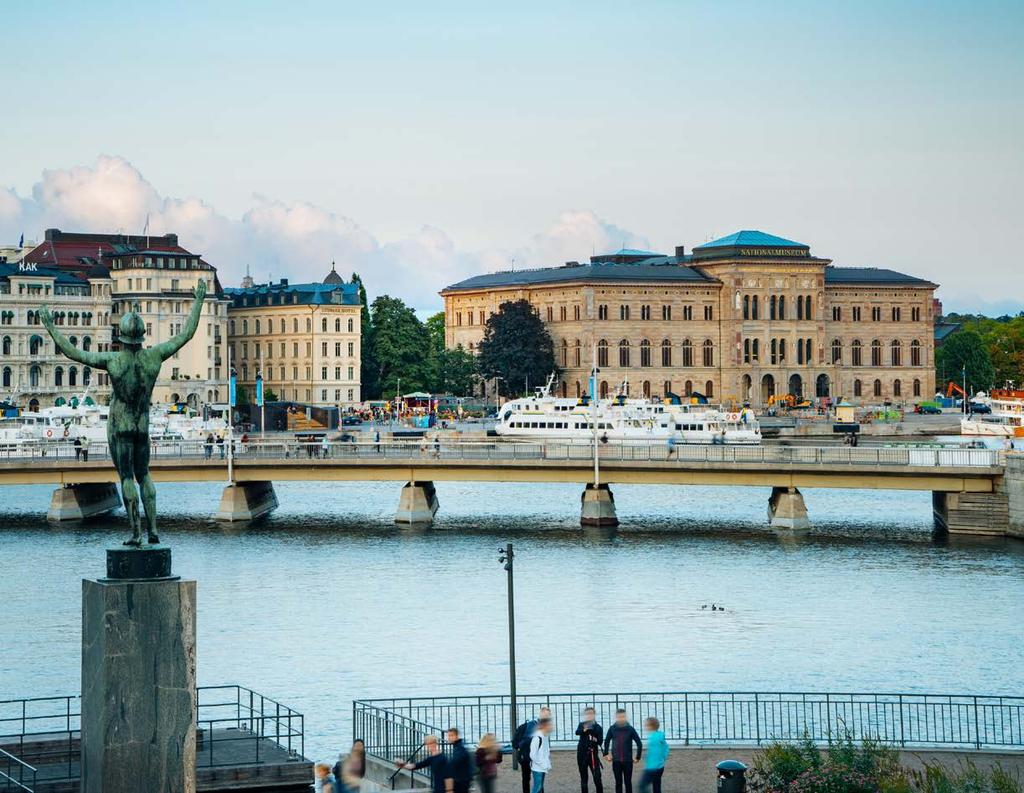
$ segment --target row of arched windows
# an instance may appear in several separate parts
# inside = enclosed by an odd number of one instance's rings
[[[904,344],[899,340],[892,340],[888,345],[888,356],[884,355],[886,346],[879,340],[875,339],[869,345],[870,365],[877,367],[885,365],[886,358],[891,366],[904,366]],[[856,339],[851,343],[850,352],[850,362],[852,366],[863,366],[865,361],[864,346],[861,341]],[[912,340],[909,346],[910,355],[909,362],[910,366],[918,367],[924,365],[923,350],[921,342],[917,340]],[[844,355],[842,340],[834,339],[831,344],[831,363],[836,364],[842,364]]]
[[[44,384],[44,380],[42,366],[34,365],[29,368],[29,387],[37,388]],[[13,387],[13,369],[8,366],[3,368],[0,378],[0,386],[7,388]],[[75,387],[79,385],[79,373],[77,367],[73,366],[67,368],[67,387]],[[65,385],[65,372],[63,367],[57,366],[54,371],[54,387],[61,387]],[[92,379],[92,373],[90,367],[83,367],[81,374],[81,386],[90,386]]]
[[[782,295],[772,295],[767,299],[768,319],[773,320],[787,320],[786,296]],[[744,320],[760,320],[760,300],[758,295],[743,295],[742,300],[742,312]],[[811,295],[798,295],[796,301],[796,320],[808,320],[813,319],[812,299]]]
[[[666,397],[676,393],[676,387],[680,388],[683,396],[689,397],[695,392],[695,383],[689,379],[678,386],[674,386],[672,381],[664,381],[662,385],[662,396]],[[648,379],[641,382],[641,392],[644,398],[649,398],[653,397],[652,384]],[[608,381],[601,381],[598,386],[600,399],[607,399],[611,393]],[[702,394],[706,397],[713,397],[715,390],[713,380],[707,380],[704,384]],[[575,395],[578,399],[587,392],[588,384],[577,380],[575,384]],[[561,385],[561,396],[567,397],[567,384],[563,381]],[[631,385],[627,382],[625,388],[628,396]],[[698,382],[696,388],[701,387]]]
[[[253,333],[258,335],[264,332],[269,333],[274,333],[273,320],[268,317],[265,327],[261,319],[257,318],[253,320]],[[348,318],[344,325],[340,317],[334,319],[333,328],[336,333],[342,332],[343,325],[350,334],[355,330],[354,318]],[[250,320],[244,317],[240,322],[241,334],[248,335],[250,331]],[[239,324],[236,319],[230,319],[230,335],[236,335]],[[324,317],[321,321],[321,331],[325,333],[329,331],[330,324],[328,318]],[[279,318],[279,325],[280,333],[286,333],[287,324],[285,318]],[[299,333],[299,318],[292,318],[292,333]],[[306,318],[305,326],[306,332],[312,332],[312,318]]]
[[[871,385],[871,395],[874,397],[884,397],[882,380],[876,378]],[[892,383],[891,396],[895,398],[903,397],[903,385],[901,379],[894,379]],[[864,383],[859,379],[853,380],[853,393],[854,397],[860,397],[864,396]],[[915,398],[921,397],[922,385],[920,380],[915,378],[912,382],[911,387],[912,392],[911,396]]]
[[[700,350],[700,366],[707,367],[714,367],[714,344],[710,339],[703,341],[698,348],[689,338],[676,345],[669,339],[663,339],[659,346],[654,344],[649,340],[645,339],[638,344],[639,356],[634,355],[634,347],[628,339],[622,339],[617,344],[618,353],[617,358],[618,366],[623,368],[637,365],[643,368],[655,366],[658,360],[661,367],[679,366],[684,367],[692,367],[696,365],[695,360],[696,350]],[[563,339],[560,350],[560,364],[563,368],[584,366],[590,362],[584,360],[584,348],[579,339],[571,344]],[[605,339],[601,339],[597,345],[597,364],[600,368],[609,366],[611,344]]]
[[[45,353],[44,341],[42,337],[34,334],[29,338],[29,356],[36,356]],[[8,356],[12,355],[14,346],[11,336],[4,336],[0,342],[0,353],[4,356]],[[86,336],[81,339],[81,349],[89,352],[92,348],[92,341],[91,337]],[[68,341],[75,347],[79,347],[79,341],[77,336],[70,336]]]

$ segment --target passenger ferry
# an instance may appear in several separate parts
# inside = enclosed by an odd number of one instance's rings
[[[988,405],[992,412],[988,414],[975,414],[961,419],[961,435],[1007,438],[1024,438],[1024,390],[1000,389],[993,389],[989,395],[978,394],[973,401]]]
[[[753,411],[746,407],[739,411],[724,412],[706,405],[673,404],[626,397],[623,393],[611,399],[598,400],[596,406],[586,397],[579,399],[555,397],[549,395],[554,378],[550,378],[546,386],[538,388],[534,396],[509,401],[500,409],[495,430],[499,436],[522,440],[541,439],[592,442],[596,434],[601,440],[656,443],[668,443],[670,438],[680,444],[734,444],[755,445],[761,443],[761,433]]]

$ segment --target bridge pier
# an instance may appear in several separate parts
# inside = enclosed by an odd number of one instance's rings
[[[774,530],[788,532],[810,531],[811,526],[802,493],[795,487],[773,487],[768,503],[768,515],[770,527]]]
[[[439,503],[433,481],[410,481],[404,485],[401,492],[399,505],[395,517],[395,523],[402,524],[414,524],[423,525],[432,523],[435,514],[439,507]]]
[[[581,526],[588,527],[617,527],[619,523],[617,517],[613,494],[608,485],[604,484],[597,485],[587,484],[585,489],[581,496]]]
[[[1004,484],[998,483],[994,492],[986,493],[962,492],[932,492],[934,524],[937,531],[963,535],[996,536],[1006,536],[1010,532],[1010,499]]]
[[[1012,454],[1007,456],[1007,463],[1005,479],[1005,488],[1007,492],[1009,517],[1007,533],[1011,536],[1024,539],[1024,454]]]
[[[122,503],[115,485],[111,483],[66,484],[53,492],[47,516],[48,521],[57,522],[71,520],[82,520],[109,512],[119,507]]]
[[[255,520],[268,514],[279,506],[276,494],[271,481],[248,481],[226,485],[224,489],[218,511],[216,515],[217,520],[230,522]]]

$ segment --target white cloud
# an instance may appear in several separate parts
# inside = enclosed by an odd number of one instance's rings
[[[241,218],[228,218],[202,199],[163,197],[128,160],[117,156],[100,156],[94,165],[44,171],[30,198],[22,199],[13,190],[0,187],[0,241],[15,241],[24,230],[30,239],[47,227],[102,233],[139,232],[148,220],[151,234],[178,233],[180,243],[217,266],[222,284],[237,285],[249,265],[256,280],[286,277],[294,281],[322,279],[334,261],[345,278],[357,271],[363,278],[371,297],[388,292],[421,309],[436,309],[441,303],[436,291],[471,274],[507,268],[513,258],[517,267],[553,265],[622,247],[647,247],[649,241],[599,218],[592,211],[564,211],[550,227],[513,252],[500,250],[464,251],[442,230],[428,225],[402,239],[381,241],[351,218],[305,202],[290,204],[259,196]]]

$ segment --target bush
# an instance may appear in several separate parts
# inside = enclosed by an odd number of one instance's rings
[[[958,772],[934,765],[927,765],[923,771],[912,771],[909,776],[912,784],[911,790],[923,793],[1023,793],[1020,779],[998,766],[990,771],[981,771],[968,759]]]

